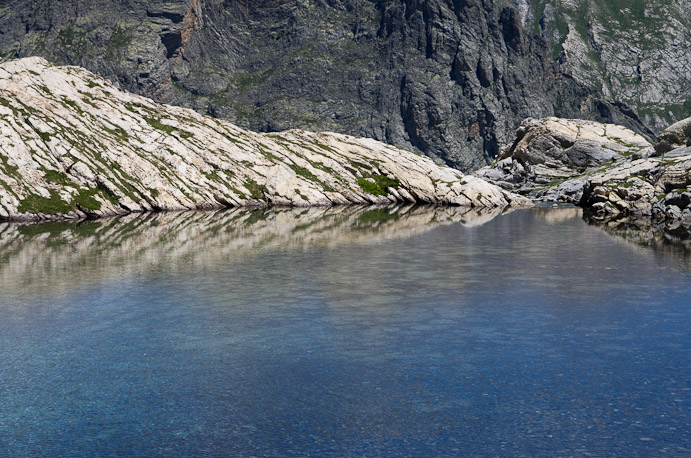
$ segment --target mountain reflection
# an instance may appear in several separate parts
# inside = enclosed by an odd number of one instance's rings
[[[384,207],[359,207],[351,206],[293,209],[232,209],[214,212],[158,213],[79,222],[57,222],[33,224],[0,223],[0,285],[4,294],[39,294],[74,288],[81,283],[89,283],[151,272],[192,269],[217,263],[239,261],[262,250],[307,250],[320,247],[330,248],[351,244],[375,244],[388,240],[412,237],[442,225],[457,224],[470,227],[484,224],[503,212],[497,209],[479,211],[466,208],[404,205]]]

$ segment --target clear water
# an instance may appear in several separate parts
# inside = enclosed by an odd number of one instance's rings
[[[79,224],[0,225],[0,453],[1,457],[222,456],[691,456],[690,264],[681,247],[654,251],[584,223],[575,209],[535,208],[499,216],[466,214],[457,209],[407,208],[370,211],[362,209],[171,214]]]

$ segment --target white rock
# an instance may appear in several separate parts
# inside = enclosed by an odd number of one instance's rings
[[[0,118],[0,153],[13,168],[0,167],[0,184],[11,185],[19,199],[9,199],[6,187],[0,186],[5,218],[39,218],[35,213],[20,213],[18,208],[27,198],[61,196],[64,201],[49,217],[65,216],[65,207],[75,216],[78,200],[81,211],[96,215],[154,210],[205,209],[239,205],[317,205],[383,203],[394,201],[420,201],[476,207],[503,207],[510,204],[525,205],[525,200],[475,177],[465,177],[457,170],[438,166],[430,159],[372,140],[331,133],[314,133],[297,130],[268,134],[249,132],[228,122],[201,115],[191,110],[157,104],[148,99],[120,91],[108,82],[80,68],[53,66],[41,58],[28,58],[0,64],[0,96],[12,105],[12,109],[0,108],[6,115]],[[32,129],[19,119],[30,119]],[[51,179],[41,169],[52,171]]]

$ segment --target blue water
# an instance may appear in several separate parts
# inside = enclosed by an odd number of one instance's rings
[[[0,225],[0,457],[211,456],[615,456],[620,457],[691,456],[691,271],[686,257],[642,247],[582,222],[575,209],[523,209],[485,222],[421,209],[340,214],[310,212],[187,214],[35,227]]]

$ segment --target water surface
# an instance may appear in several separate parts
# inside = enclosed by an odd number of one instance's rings
[[[325,209],[149,215],[75,224],[0,225],[0,448],[2,456],[588,456],[690,456],[690,259],[683,245],[654,249],[581,221],[579,210],[542,208],[515,211],[506,215],[466,213],[454,208],[402,207],[391,209]]]

